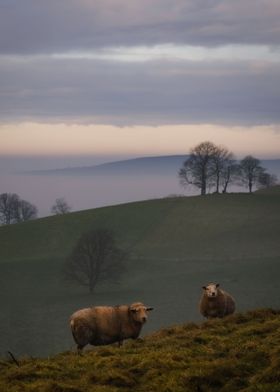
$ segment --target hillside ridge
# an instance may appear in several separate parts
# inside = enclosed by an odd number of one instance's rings
[[[259,309],[233,315],[220,320],[214,319],[199,324],[191,323],[176,325],[162,329],[140,340],[127,342],[120,348],[115,345],[94,348],[80,356],[74,352],[66,352],[45,359],[29,358],[19,358],[19,367],[12,361],[0,360],[0,390],[15,392],[23,391],[62,392],[83,392],[87,391],[108,392],[128,391],[132,389],[141,392],[148,391],[177,392],[202,392],[221,391],[228,392],[279,391],[280,369],[280,311],[271,309]]]

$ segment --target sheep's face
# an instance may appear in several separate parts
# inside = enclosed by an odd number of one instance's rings
[[[138,323],[144,324],[147,320],[149,311],[153,310],[153,308],[151,307],[147,307],[141,303],[135,303],[131,305],[130,304],[129,311],[134,321]]]
[[[218,290],[219,284],[210,283],[210,284],[206,285],[208,286],[203,286],[203,288],[206,294],[209,298],[213,298],[217,297],[218,293]]]

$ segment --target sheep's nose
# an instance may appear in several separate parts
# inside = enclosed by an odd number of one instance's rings
[[[212,296],[215,296],[215,293],[213,291]]]
[[[147,317],[142,317],[142,322],[145,323],[147,319]]]

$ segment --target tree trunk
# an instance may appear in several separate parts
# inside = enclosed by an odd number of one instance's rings
[[[218,172],[217,174],[216,189],[216,193],[219,193],[219,189],[220,177]]]
[[[206,185],[204,182],[201,187],[201,195],[205,195],[206,193]]]
[[[223,194],[227,192],[228,182],[229,181],[226,181],[222,192]]]
[[[227,192],[227,188],[230,180],[230,171],[228,167],[227,172],[227,174],[224,185],[222,193],[226,193]]]
[[[249,193],[252,193],[252,183],[253,182],[249,181]]]
[[[204,167],[202,172],[201,181],[201,195],[205,195],[206,193],[206,180],[205,167]]]
[[[91,277],[90,275],[89,284],[89,292],[92,294],[94,292],[94,288],[95,288],[97,282],[97,278],[92,275]]]
[[[91,281],[89,284],[89,291],[91,295],[94,291],[95,285],[95,283],[94,285]]]

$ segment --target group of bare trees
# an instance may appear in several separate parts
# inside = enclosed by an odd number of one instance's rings
[[[8,225],[22,222],[38,218],[38,211],[36,206],[29,202],[20,198],[16,193],[2,193],[0,196],[0,224],[4,225]],[[57,198],[54,204],[51,208],[51,212],[56,215],[66,214],[70,212],[71,208],[67,202],[64,198]]]
[[[2,193],[0,196],[0,224],[5,225],[22,222],[38,218],[38,211],[36,206],[29,202],[20,198],[18,194],[14,193]],[[66,198],[57,198],[54,204],[51,208],[51,213],[58,215],[69,213],[71,210],[71,208],[65,199]]]
[[[183,186],[192,185],[200,189],[201,196],[205,194],[214,188],[216,193],[226,193],[229,185],[235,183],[239,185],[245,185],[251,194],[254,186],[264,187],[268,187],[276,184],[277,180],[276,176],[267,173],[266,169],[262,167],[260,161],[256,158],[250,155],[247,156],[239,162],[235,159],[234,154],[225,147],[218,146],[211,142],[207,141],[199,144],[192,149],[188,158],[184,163],[179,172],[180,181]]]
[[[37,214],[38,212],[36,206],[27,201],[20,198],[17,194],[13,193],[2,193],[0,196],[0,222],[5,225],[22,222],[37,218]]]

